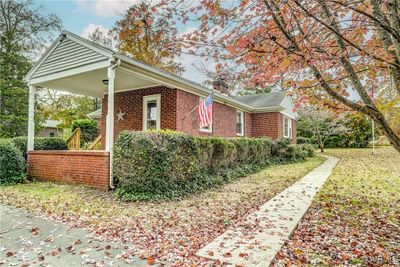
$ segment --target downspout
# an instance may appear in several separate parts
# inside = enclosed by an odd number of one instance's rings
[[[115,189],[113,178],[113,144],[109,152],[109,185],[110,189]],[[110,66],[111,69],[115,69],[116,68],[121,64],[121,60],[117,58],[117,62],[113,65]],[[115,72],[114,74],[114,93],[115,91]],[[111,142],[114,142],[114,140],[111,140]],[[113,119],[113,123],[114,125],[114,121]],[[113,126],[113,130],[114,132],[114,128]],[[113,116],[115,115],[113,114],[112,114]],[[115,103],[115,100],[114,101]]]

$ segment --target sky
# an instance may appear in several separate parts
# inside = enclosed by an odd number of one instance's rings
[[[35,2],[42,7],[45,13],[54,13],[62,20],[64,29],[74,33],[83,37],[86,37],[98,27],[102,30],[106,31],[111,28],[114,24],[128,8],[128,7],[136,2],[135,0],[126,1],[128,0],[36,0]],[[182,55],[182,57],[176,60],[183,64],[186,70],[182,75],[184,77],[201,84],[206,78],[206,76],[198,71],[193,64],[199,65],[201,62],[205,63],[201,58],[189,55]],[[181,28],[180,31],[184,32],[188,30],[187,28]]]

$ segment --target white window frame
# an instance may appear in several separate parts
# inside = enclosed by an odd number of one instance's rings
[[[292,132],[293,134],[292,123],[292,119],[286,116],[283,116],[283,136],[286,138],[291,138],[293,137]],[[288,122],[288,128],[287,130],[289,131],[286,131],[285,124],[286,119]]]
[[[236,110],[235,127],[236,135],[239,136],[244,136],[245,127],[244,122],[244,112],[240,110]],[[241,114],[241,122],[240,120],[241,126],[241,133],[238,133],[237,130],[237,114]]]
[[[157,108],[156,111],[156,130],[160,130],[161,122],[160,116],[161,112],[161,95],[159,94],[154,94],[156,95],[151,95],[143,96],[143,115],[142,122],[143,120],[142,127],[143,131],[146,131],[147,129],[147,103],[150,101],[156,101]]]
[[[200,126],[199,131],[202,132],[207,133],[211,133],[213,132],[213,128],[214,118],[213,119],[212,122],[208,127],[202,127]],[[205,98],[203,97],[199,97],[199,104],[200,104],[202,100],[203,102]],[[215,113],[214,107],[213,105],[213,117],[214,117],[214,111]],[[199,120],[199,125],[200,125],[200,121]]]

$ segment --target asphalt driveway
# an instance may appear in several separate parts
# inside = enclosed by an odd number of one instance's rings
[[[133,248],[128,245],[98,240],[86,230],[81,228],[71,228],[67,225],[53,222],[26,213],[22,210],[0,204],[0,266],[80,266],[84,265],[93,266],[148,266],[147,261],[134,256],[132,252]]]

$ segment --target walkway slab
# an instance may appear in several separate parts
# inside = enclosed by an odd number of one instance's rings
[[[198,251],[197,256],[220,261],[229,264],[245,266],[269,266],[274,258],[306,212],[311,204],[314,197],[329,176],[339,160],[333,157],[328,157],[324,163],[317,167],[297,182],[280,193],[259,208],[259,210],[247,216],[241,224],[233,229],[229,229],[224,233],[213,241]]]

